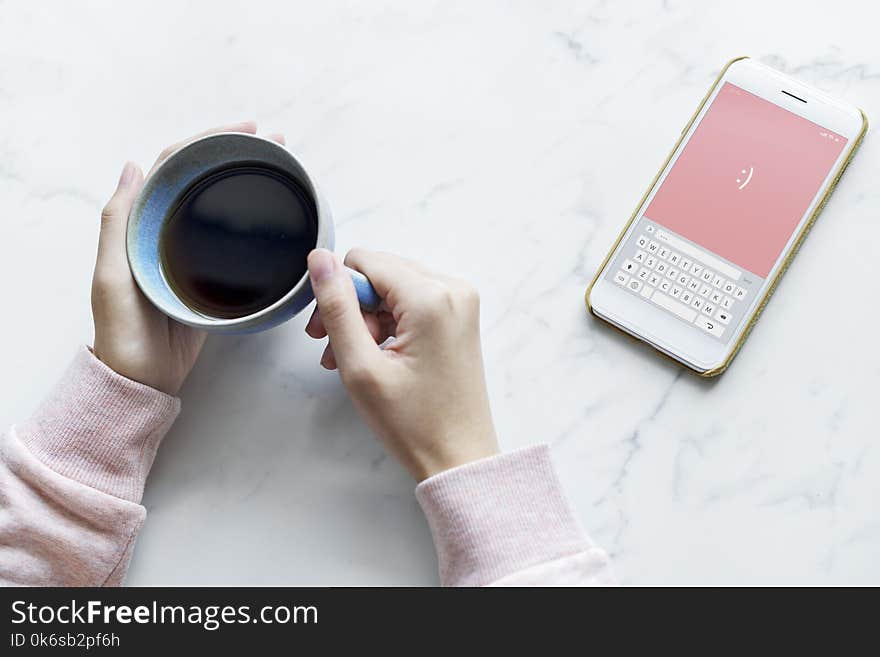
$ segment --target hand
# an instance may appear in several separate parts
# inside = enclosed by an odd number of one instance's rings
[[[102,361],[119,374],[172,395],[177,393],[192,368],[205,340],[205,333],[171,320],[152,305],[143,295],[132,278],[126,255],[126,226],[131,207],[144,182],[144,176],[136,165],[127,162],[122,172],[115,192],[102,212],[97,258],[93,277],[91,298],[95,328],[94,353]],[[253,121],[216,128],[168,147],[160,154],[150,173],[170,155],[190,141],[216,132],[257,132]],[[283,137],[275,134],[272,139],[284,144]]]
[[[436,274],[396,256],[357,249],[348,253],[345,264],[366,274],[384,301],[378,314],[361,314],[352,281],[334,254],[324,249],[315,249],[308,258],[309,271],[318,306],[305,331],[314,338],[329,336],[329,343],[321,362],[328,370],[338,368],[343,383],[361,414],[393,455],[420,481],[447,469],[499,453],[484,378],[479,329],[479,300],[476,291],[466,283]],[[377,346],[393,335],[394,340],[381,349]]]

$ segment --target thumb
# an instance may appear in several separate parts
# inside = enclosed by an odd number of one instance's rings
[[[143,175],[139,168],[131,162],[127,162],[122,171],[115,192],[102,210],[101,219],[101,225],[98,248],[98,259],[97,266],[112,268],[125,263],[125,238],[128,216],[132,205],[143,183]]]
[[[341,375],[349,373],[369,366],[370,361],[379,353],[379,349],[372,337],[361,313],[353,283],[348,273],[333,253],[325,249],[320,248],[312,251],[308,257],[309,274],[323,325],[327,332]]]

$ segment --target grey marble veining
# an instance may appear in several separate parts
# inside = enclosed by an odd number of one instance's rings
[[[0,350],[0,422],[8,425],[31,411],[79,345],[91,340],[88,292],[100,209],[126,158],[148,167],[163,146],[213,124],[254,117],[266,131],[281,131],[324,189],[337,219],[339,250],[358,245],[398,252],[472,280],[482,293],[484,350],[495,419],[506,449],[548,441],[576,512],[595,540],[609,550],[625,583],[880,583],[880,452],[876,414],[880,364],[875,338],[880,312],[872,297],[880,248],[880,153],[872,130],[741,355],[719,381],[701,381],[586,316],[582,299],[586,284],[720,67],[731,57],[746,53],[859,105],[880,122],[880,56],[875,3],[725,2],[397,2],[362,3],[116,3],[5,2],[0,10],[0,208],[0,265],[4,312]],[[429,584],[437,582],[430,538],[405,473],[384,453],[356,415],[336,378],[318,367],[321,346],[303,335],[304,317],[278,329],[246,338],[212,337],[183,393],[184,411],[160,451],[144,500],[149,513],[127,580],[133,584]]]

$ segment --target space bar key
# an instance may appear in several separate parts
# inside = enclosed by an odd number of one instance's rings
[[[651,298],[651,301],[657,305],[662,307],[688,322],[693,322],[697,315],[696,311],[670,298],[658,290]]]

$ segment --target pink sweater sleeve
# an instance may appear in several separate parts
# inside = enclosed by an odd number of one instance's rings
[[[548,586],[615,584],[606,554],[592,543],[576,520],[558,481],[546,446],[536,446],[482,460],[452,469],[429,478],[416,487],[416,496],[426,515],[437,550],[441,583],[445,586],[480,586],[484,585],[523,586],[539,585]]]
[[[140,503],[144,484],[158,445],[179,412],[179,400],[114,373],[84,348],[77,356],[51,395],[27,422],[12,428],[0,441],[0,583],[10,585],[44,585],[95,586],[120,584],[127,568],[135,539],[146,514]]]
[[[28,422],[13,428],[0,440],[0,585],[120,585],[146,512],[139,502],[158,445],[179,412],[179,400],[118,375],[83,348],[54,391]],[[444,585],[612,584],[613,578],[604,552],[593,546],[577,523],[562,493],[546,447],[535,447],[477,462],[444,472],[421,483],[415,491],[428,519],[439,556],[441,580]]]

